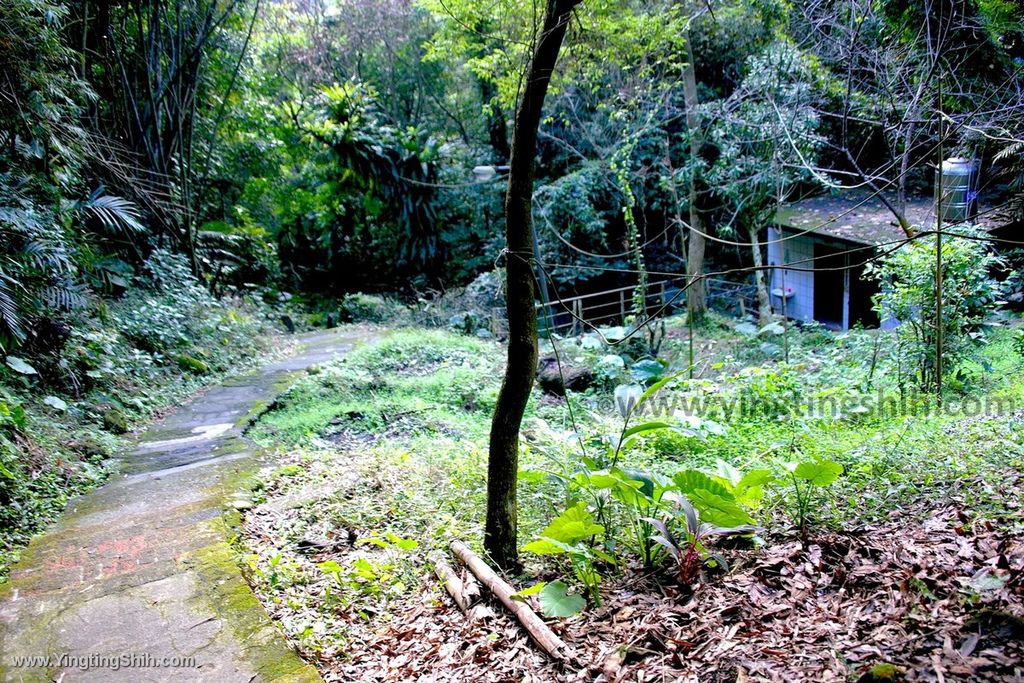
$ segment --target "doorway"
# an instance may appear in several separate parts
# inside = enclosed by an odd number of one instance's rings
[[[822,244],[814,244],[814,279],[813,318],[831,329],[844,329],[844,316],[847,260],[844,251],[838,248]]]

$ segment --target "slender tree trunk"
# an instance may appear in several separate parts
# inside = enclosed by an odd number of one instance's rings
[[[757,297],[759,318],[762,323],[767,323],[771,318],[772,314],[769,295],[765,279],[761,249],[758,237],[758,231],[756,227],[750,226],[749,233],[751,246]]]
[[[505,204],[506,228],[507,287],[506,291],[509,331],[507,367],[493,416],[490,438],[487,491],[487,507],[484,545],[492,560],[505,569],[517,564],[517,508],[516,497],[520,426],[534,381],[538,357],[534,275],[532,269],[532,202],[535,158],[538,132],[544,101],[572,10],[581,0],[546,0],[543,23],[524,82],[524,89],[515,118],[511,152],[509,180]]]
[[[687,281],[689,285],[687,292],[688,312],[695,318],[701,318],[706,310],[706,286],[702,276],[706,241],[704,237],[704,228],[698,208],[697,185],[696,170],[690,173],[688,188],[688,197],[690,226],[686,262]],[[703,139],[697,109],[699,104],[692,50],[688,31],[685,39],[687,59],[683,74],[683,89],[686,112],[686,122],[690,137],[690,157],[691,169],[695,169],[701,150]]]

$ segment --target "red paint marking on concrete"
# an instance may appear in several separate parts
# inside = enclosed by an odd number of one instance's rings
[[[85,582],[85,567],[91,565],[98,567],[98,577],[105,578],[134,571],[141,565],[140,556],[148,547],[145,535],[136,536],[105,541],[92,548],[81,548],[75,553],[48,558],[45,563],[46,569],[54,571],[71,571],[78,570],[82,575],[78,582]],[[95,558],[102,560],[97,564]]]

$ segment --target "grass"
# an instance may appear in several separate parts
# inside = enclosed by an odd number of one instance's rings
[[[247,519],[252,580],[275,616],[304,651],[343,659],[348,645],[389,620],[391,613],[429,582],[425,558],[455,537],[480,545],[484,508],[487,436],[504,354],[497,344],[456,334],[412,329],[392,334],[313,371],[294,385],[255,426],[250,435],[281,454],[283,464],[263,472],[258,509]],[[1022,527],[1018,480],[1024,464],[1024,416],[1019,413],[972,417],[938,414],[927,418],[866,413],[848,408],[837,414],[795,418],[785,411],[720,419],[721,432],[697,428],[697,436],[665,429],[640,440],[626,455],[624,465],[670,474],[690,467],[713,472],[722,460],[744,471],[765,466],[777,474],[755,514],[769,536],[793,532],[793,496],[784,463],[819,458],[838,461],[845,470],[837,483],[818,492],[811,519],[816,528],[848,528],[889,518],[904,505],[952,500],[962,511],[1014,530]],[[898,376],[883,333],[856,331],[838,335],[818,329],[792,331],[790,364],[761,348],[762,340],[725,329],[714,330],[713,357],[702,359],[705,375],[696,381],[676,380],[663,391],[667,399],[642,419],[667,418],[686,396],[749,396],[795,410],[821,398],[846,397],[853,408],[880,388],[894,392]],[[530,541],[574,496],[561,482],[581,467],[581,443],[592,458],[622,426],[607,388],[571,395],[572,417],[562,401],[534,394],[524,423],[521,468],[534,474],[520,479],[520,542]],[[1012,352],[1012,329],[998,330],[946,400],[990,396],[1024,405],[1024,360]],[[563,340],[558,349],[567,362],[592,364],[615,349],[582,340]],[[686,354],[686,341],[675,337],[664,348],[676,369]],[[533,561],[529,571],[550,576],[551,563]],[[416,544],[416,551],[401,547],[395,539]]]

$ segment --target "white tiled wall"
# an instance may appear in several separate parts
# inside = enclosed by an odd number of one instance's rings
[[[792,295],[786,303],[786,314],[790,319],[809,321],[816,320],[814,308],[814,273],[808,270],[815,268],[814,247],[816,243],[842,248],[844,243],[811,235],[796,235],[773,227],[768,229],[768,263],[772,265],[792,265],[792,268],[778,268],[771,271],[769,289],[781,289],[792,290]],[[849,312],[850,274],[846,271],[843,288],[843,302],[841,311],[829,311],[824,317],[829,320],[840,321],[842,329],[849,329]],[[776,313],[782,314],[782,299],[772,295],[772,306]]]
[[[768,285],[770,290],[781,289],[792,290],[793,294],[786,303],[786,312],[788,317],[796,320],[809,321],[813,320],[813,294],[814,278],[813,273],[800,270],[774,268],[769,271]],[[814,238],[807,236],[798,236],[779,242],[780,238],[791,234],[772,226],[768,231],[768,264],[774,266],[791,264],[798,269],[813,268]],[[782,310],[782,301],[778,296],[771,296],[773,310],[781,314]]]

